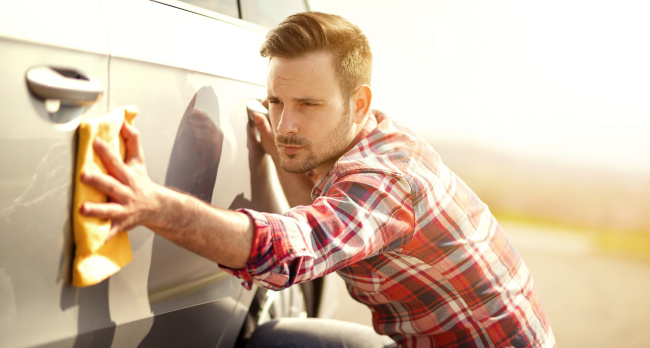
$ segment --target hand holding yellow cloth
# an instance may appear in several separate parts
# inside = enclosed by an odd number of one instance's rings
[[[132,260],[132,253],[127,231],[120,232],[106,243],[111,227],[111,221],[82,215],[79,210],[83,202],[107,202],[108,198],[105,194],[81,182],[80,177],[82,172],[107,172],[101,160],[93,151],[94,138],[98,137],[105,141],[110,148],[120,153],[123,159],[125,155],[125,145],[120,133],[122,125],[125,120],[130,123],[137,114],[137,109],[133,107],[120,107],[101,117],[88,119],[81,122],[78,134],[77,153],[75,177],[74,202],[73,219],[76,250],[73,265],[73,285],[77,287],[84,287],[96,284],[104,280],[118,271]]]

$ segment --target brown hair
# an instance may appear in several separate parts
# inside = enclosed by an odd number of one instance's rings
[[[319,51],[324,51],[332,54],[334,67],[339,81],[340,88],[344,98],[349,98],[356,89],[363,84],[370,85],[372,70],[372,54],[367,38],[359,28],[341,16],[316,12],[305,12],[292,15],[287,18],[275,28],[268,33],[265,41],[261,47],[260,54],[265,57],[298,58],[306,54]]]

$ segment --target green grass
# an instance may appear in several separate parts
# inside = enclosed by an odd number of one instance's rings
[[[614,232],[597,232],[597,236],[596,239],[599,249],[606,253],[627,258],[636,259],[650,262],[650,237],[647,233],[635,232],[616,233]]]
[[[553,231],[561,231],[561,233],[570,233],[583,235],[587,235],[594,242],[594,246],[603,254],[630,259],[650,262],[650,231],[640,230],[630,230],[606,228],[599,228],[591,226],[570,223],[521,214],[515,212],[499,211],[494,213],[498,220],[530,225],[547,228]]]

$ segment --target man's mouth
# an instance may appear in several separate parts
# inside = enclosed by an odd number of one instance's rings
[[[302,147],[298,146],[289,145],[285,145],[279,144],[279,146],[285,154],[289,155],[293,155],[297,153]]]
[[[293,156],[304,147],[306,146],[306,141],[302,139],[295,137],[284,137],[280,135],[276,135],[276,143],[279,149],[287,155],[289,156]]]

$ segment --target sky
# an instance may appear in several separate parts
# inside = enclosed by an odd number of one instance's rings
[[[584,165],[650,174],[650,45],[647,40],[650,30],[650,3],[643,1],[573,1],[548,0],[543,2],[406,0],[401,2],[361,0],[310,0],[312,9],[341,14],[360,27],[368,36],[374,53],[373,88],[373,104],[424,136],[435,141],[471,144],[518,156],[557,160],[574,165]]]

